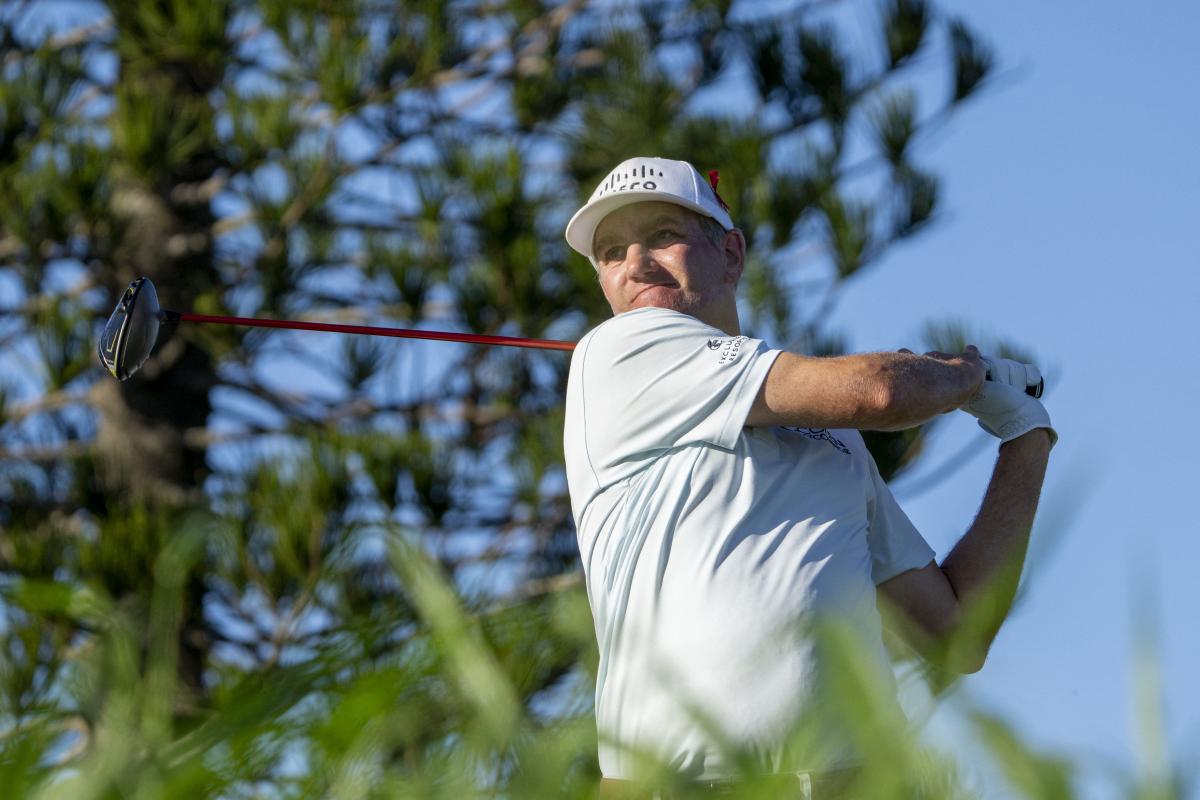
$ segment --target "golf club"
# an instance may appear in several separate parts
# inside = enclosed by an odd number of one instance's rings
[[[140,369],[153,350],[163,326],[186,322],[195,322],[253,327],[306,330],[446,341],[568,351],[575,349],[575,343],[565,341],[342,324],[220,316],[178,312],[160,308],[155,286],[148,278],[142,277],[130,283],[106,324],[99,341],[98,349],[101,362],[117,380],[125,381]]]
[[[130,283],[106,324],[98,345],[100,359],[109,372],[120,381],[126,380],[139,370],[155,347],[162,326],[186,322],[195,322],[253,327],[306,330],[445,341],[567,351],[575,349],[575,343],[565,341],[341,324],[207,315],[161,309],[153,283],[145,276]],[[1026,393],[1040,399],[1045,381],[1039,381],[1038,385],[1026,387]]]

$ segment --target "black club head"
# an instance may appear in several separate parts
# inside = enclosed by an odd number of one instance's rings
[[[157,294],[153,284],[148,278],[143,277],[132,282],[125,291],[105,326],[99,341],[98,350],[101,361],[112,375],[122,381],[126,380],[143,365],[157,342],[161,318]]]

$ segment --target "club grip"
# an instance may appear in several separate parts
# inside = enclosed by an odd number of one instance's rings
[[[1044,379],[1040,379],[1036,385],[1025,387],[1025,393],[1033,398],[1038,399],[1042,396],[1044,389]],[[985,380],[992,380],[990,369],[985,375]]]

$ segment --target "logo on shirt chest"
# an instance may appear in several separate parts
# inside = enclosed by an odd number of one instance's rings
[[[849,448],[840,440],[834,436],[826,429],[794,427],[784,426],[782,429],[795,432],[815,441],[824,441],[829,443],[832,447],[846,455],[851,455]]]

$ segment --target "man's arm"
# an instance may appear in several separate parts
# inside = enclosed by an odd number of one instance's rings
[[[981,668],[991,644],[1012,605],[1022,569],[1051,447],[1051,435],[1046,428],[1036,428],[1000,446],[1000,453],[981,508],[973,524],[939,567],[933,563],[922,569],[907,571],[877,586],[886,615],[899,626],[903,635],[923,654],[953,671],[974,672]]]
[[[781,354],[772,365],[745,423],[749,426],[783,425],[788,426],[890,430],[912,427],[964,404],[979,391],[986,371],[979,353],[973,346],[957,356],[929,357],[908,352],[863,354],[830,358],[809,357],[787,352]]]

